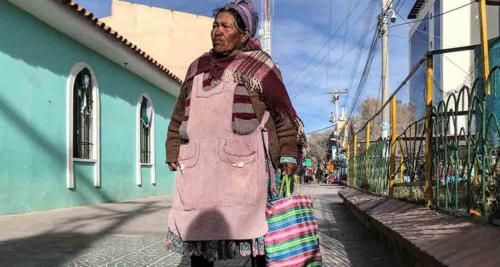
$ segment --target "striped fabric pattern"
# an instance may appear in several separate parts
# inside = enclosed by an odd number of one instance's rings
[[[246,88],[242,85],[238,85],[235,89],[234,99],[233,106],[232,126],[235,131],[240,134],[246,135],[251,133],[258,127],[260,123],[257,117],[250,97]]]
[[[300,195],[293,195],[268,203],[266,213],[267,220],[269,228],[268,232],[264,238],[265,246],[265,251],[269,262],[268,266],[273,267],[292,267],[307,266],[311,267],[318,266],[322,266],[322,257],[319,245],[318,226],[315,220],[312,201],[308,196]]]

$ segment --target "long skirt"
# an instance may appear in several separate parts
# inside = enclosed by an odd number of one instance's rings
[[[243,256],[250,256],[254,257],[262,255],[265,255],[264,246],[264,236],[249,240],[217,240],[195,241],[184,241],[169,229],[164,242],[166,249],[178,253],[189,256],[201,256],[210,261],[216,261],[230,259],[234,258],[238,255]],[[271,163],[266,160],[267,167],[268,187],[268,201],[275,199],[278,195],[276,184],[279,184],[280,175],[274,175],[274,171]],[[271,172],[276,179],[269,179]]]

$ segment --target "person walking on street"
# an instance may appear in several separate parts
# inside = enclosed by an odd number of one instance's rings
[[[315,175],[317,180],[317,182],[318,184],[322,182],[323,178],[322,180],[323,176],[323,172],[321,168],[319,167],[318,167]]]
[[[269,189],[267,178],[280,168],[282,174],[293,175],[305,141],[301,123],[287,93],[280,72],[268,54],[260,50],[260,42],[255,36],[258,23],[258,14],[250,0],[239,0],[227,4],[222,8],[214,10],[214,20],[211,35],[213,49],[195,60],[189,68],[174,109],[167,136],[166,147],[166,161],[170,169],[177,172],[172,208],[169,214],[167,235],[165,245],[167,249],[190,256],[192,266],[213,266],[215,261],[241,256],[252,256],[253,266],[266,266],[263,237],[268,231],[265,212]]]

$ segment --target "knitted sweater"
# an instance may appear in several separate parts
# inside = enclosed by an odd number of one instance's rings
[[[266,125],[269,136],[269,152],[274,166],[279,166],[280,157],[297,157],[298,153],[297,130],[294,123],[287,114],[276,109],[269,109],[274,105],[267,103],[264,96],[257,91],[252,89],[248,84],[238,84],[234,95],[232,128],[235,133],[243,135],[251,133],[259,124],[263,117],[265,111],[270,110],[271,118]],[[186,126],[189,121],[189,111],[192,83],[192,79],[185,82],[182,87],[173,112],[167,135],[166,146],[166,162],[176,162],[178,158],[180,145],[189,141],[189,137],[186,131]],[[210,83],[206,74],[204,77],[204,87],[209,87]]]

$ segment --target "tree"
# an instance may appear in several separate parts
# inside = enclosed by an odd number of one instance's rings
[[[313,163],[317,167],[324,168],[328,161],[327,155],[328,147],[328,143],[331,135],[331,131],[324,131],[322,132],[314,133],[308,136],[308,146],[307,157],[312,159]]]
[[[376,98],[370,97],[362,102],[358,109],[358,114],[351,119],[351,122],[354,126],[354,132],[358,131],[365,126],[369,119],[371,119],[382,107],[382,102]],[[414,104],[408,103],[402,103],[401,101],[397,101],[397,135],[401,134],[410,124],[416,121]],[[371,137],[372,141],[378,140],[382,135],[382,111],[372,120]],[[358,140],[365,140],[366,136],[366,126],[358,135]],[[387,108],[391,108],[389,104]]]

